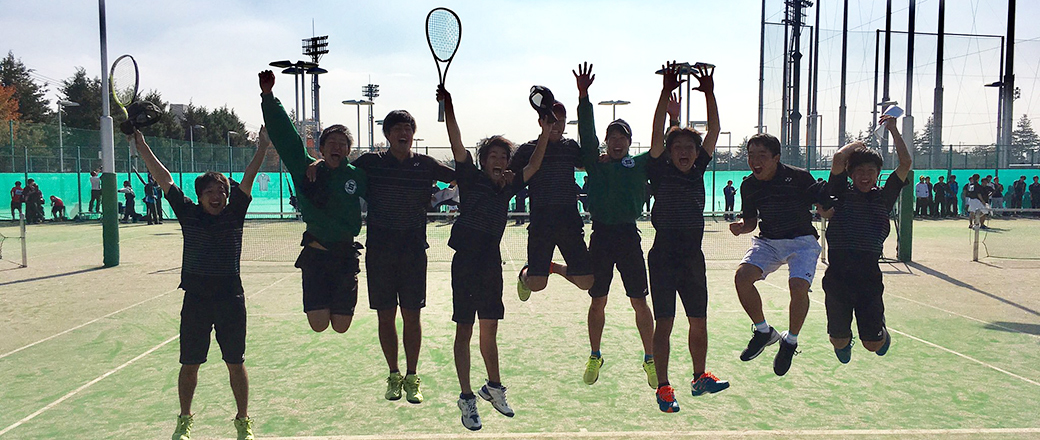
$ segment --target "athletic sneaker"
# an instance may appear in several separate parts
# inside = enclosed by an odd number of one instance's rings
[[[487,383],[478,390],[478,395],[485,400],[491,403],[496,410],[508,417],[513,417],[515,414],[508,404],[506,397],[506,387],[494,387]]]
[[[850,362],[851,358],[852,348],[854,344],[854,341],[850,339],[849,343],[843,348],[838,349],[834,349],[835,354],[838,359],[842,364],[846,364]]]
[[[768,332],[763,332],[753,331],[753,336],[748,343],[746,348],[740,353],[740,360],[745,361],[749,361],[761,354],[765,347],[773,344],[780,340],[780,335],[774,328],[770,326]]]
[[[786,336],[788,332],[786,330],[780,338],[780,347],[773,364],[775,374],[779,376],[783,376],[789,371],[792,362],[793,356],[799,353],[797,350],[797,344],[791,344],[786,341],[783,336]]]
[[[652,389],[656,388],[658,383],[657,376],[654,359],[651,359],[643,361],[642,367],[647,377],[648,384]]]
[[[181,415],[177,417],[177,423],[175,431],[172,436],[172,440],[189,440],[193,422],[193,415]]]
[[[723,390],[729,387],[729,381],[721,380],[709,371],[706,371],[700,374],[702,376],[690,381],[690,393],[696,396],[706,393],[713,394]]]
[[[891,342],[891,338],[890,334],[887,329],[888,328],[883,328],[884,336],[884,344],[875,352],[879,356],[884,356],[890,348]]]
[[[234,425],[238,433],[237,440],[254,440],[254,436],[252,430],[252,420],[248,417],[243,419],[235,418]]]
[[[414,404],[418,404],[423,402],[423,396],[420,388],[421,382],[420,378],[415,374],[409,374],[404,377],[403,386],[406,396],[407,401]]]
[[[461,421],[464,427],[470,430],[475,431],[481,429],[482,425],[476,403],[477,403],[475,396],[471,398],[459,398],[457,404],[461,412]]]
[[[399,372],[391,372],[387,379],[387,387],[385,397],[388,400],[400,400],[402,393],[402,389],[404,378]]]
[[[656,394],[657,402],[661,411],[667,413],[672,413],[679,412],[680,408],[674,396],[674,389],[669,385],[665,385],[657,389]]]
[[[518,274],[517,281],[517,288],[518,296],[521,301],[527,301],[530,297],[532,292],[530,288],[525,284],[522,277],[524,272],[528,267],[526,263]]]
[[[585,375],[581,377],[585,381],[585,385],[593,385],[599,378],[599,370],[603,365],[603,356],[589,356],[589,361],[585,363]]]

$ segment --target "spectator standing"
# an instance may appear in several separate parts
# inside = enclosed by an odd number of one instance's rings
[[[1030,194],[1030,206],[1032,209],[1036,209],[1040,208],[1040,178],[1037,176],[1033,176],[1033,183],[1028,187]]]
[[[726,185],[723,190],[725,201],[725,205],[724,212],[725,210],[724,219],[728,221],[735,221],[735,215],[731,213],[734,211],[736,189],[733,185],[733,180],[728,180]]]
[[[21,181],[16,181],[13,187],[10,192],[11,196],[11,212],[12,220],[17,220],[18,218],[15,214],[16,209],[21,215],[23,213],[22,208],[22,204],[24,188],[21,185]]]
[[[925,177],[921,176],[919,179],[919,183],[915,186],[916,204],[915,215],[917,217],[925,216],[929,215],[929,207],[930,191],[928,185],[925,181]]]
[[[956,180],[956,176],[951,174],[947,182],[948,188],[947,196],[946,198],[948,206],[948,214],[955,217],[958,216],[959,209],[958,202],[958,195],[959,185]]]
[[[123,188],[118,189],[117,192],[124,194],[125,200],[122,222],[124,223],[128,223],[136,217],[135,206],[135,194],[128,179],[123,184]]]
[[[933,185],[933,193],[934,195],[932,209],[933,209],[932,216],[939,218],[946,217],[948,214],[948,208],[946,200],[946,196],[949,192],[949,188],[948,184],[944,182],[944,176],[939,176],[937,183]]]
[[[147,224],[150,225],[160,223],[158,216],[156,207],[157,195],[156,196],[158,185],[149,173],[147,183],[145,184],[144,191],[144,201],[146,205],[146,214]]]
[[[1023,207],[1023,198],[1027,187],[1026,180],[1026,176],[1023,175],[1012,184],[1011,208],[1020,209]]]
[[[994,177],[992,181],[991,185],[993,189],[991,201],[991,208],[996,209],[1000,209],[1004,208],[1004,192],[1005,186],[999,183],[999,177]]]
[[[101,187],[101,179],[99,175],[100,168],[91,171],[89,180],[91,187],[91,197],[88,206],[88,211],[93,213],[100,212],[101,208],[101,196],[102,192]]]
[[[43,222],[43,198],[42,193],[39,189],[38,184],[35,183],[34,179],[27,179],[25,188],[22,194],[22,199],[25,206],[25,212],[26,222],[30,224],[39,223]]]

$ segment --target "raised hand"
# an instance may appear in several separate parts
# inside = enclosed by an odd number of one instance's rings
[[[681,67],[674,61],[662,65],[663,75],[663,91],[670,92],[680,86],[685,80],[680,80],[680,71]]]
[[[882,115],[879,120],[879,124],[885,127],[885,129],[890,130],[896,128],[896,118],[889,115]]]
[[[443,84],[437,86],[436,99],[438,102],[443,101],[446,108],[452,105],[452,101],[451,94],[444,88]]]
[[[259,132],[258,137],[257,145],[258,149],[262,149],[266,150],[273,145],[270,139],[267,131],[266,126],[262,126]]]
[[[714,66],[699,63],[693,68],[692,75],[699,80],[699,85],[694,89],[705,93],[709,93],[713,92],[714,84],[713,82]]]
[[[669,101],[667,105],[667,112],[671,121],[677,121],[680,119],[681,107],[681,97],[677,93],[673,92],[670,97]]]
[[[572,70],[572,73],[575,77],[577,86],[579,93],[579,97],[587,97],[588,89],[594,81],[595,76],[592,72],[593,65],[586,62],[578,66],[578,72]]]
[[[275,83],[275,77],[274,73],[270,70],[265,70],[258,73],[260,87],[263,95],[271,92]]]

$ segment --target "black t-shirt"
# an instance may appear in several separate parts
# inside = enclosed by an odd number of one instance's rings
[[[522,174],[514,174],[513,180],[501,188],[483,172],[476,168],[470,155],[466,161],[456,163],[456,180],[460,191],[459,216],[452,228],[448,245],[456,250],[495,248],[500,244],[507,220],[509,201],[524,184]]]
[[[725,199],[727,203],[731,203],[735,202],[736,188],[730,185],[723,188],[723,190]]]
[[[742,182],[740,190],[744,220],[757,217],[760,238],[773,239],[791,239],[807,235],[819,236],[812,222],[811,207],[817,200],[820,189],[816,181],[808,171],[780,163],[773,178],[767,181],[761,181],[751,175]]]
[[[185,196],[179,187],[172,185],[165,195],[182,228],[183,242],[183,249],[180,287],[186,291],[200,294],[237,295],[243,292],[240,274],[240,262],[242,242],[243,224],[248,207],[252,199],[236,186],[231,189],[228,204],[220,214],[215,216],[205,212],[203,208]]]
[[[940,182],[933,185],[934,198],[938,200],[941,199],[945,199],[946,195],[948,191],[948,185],[944,182]]]
[[[704,174],[712,158],[702,150],[688,173],[683,173],[672,164],[664,153],[656,159],[651,158],[647,165],[647,172],[655,199],[652,209],[652,223],[656,230],[703,230],[704,226],[703,214],[705,203]]]
[[[366,153],[355,160],[352,164],[366,173],[368,178],[367,194],[365,198],[368,205],[368,238],[372,238],[373,234],[400,237],[409,237],[425,245],[426,214],[430,201],[430,189],[434,181],[449,182],[455,179],[454,170],[425,155],[414,153],[404,161],[400,161],[389,151],[375,153]]]
[[[578,185],[575,180],[575,168],[582,167],[580,147],[574,139],[563,139],[558,142],[550,142],[547,146],[540,168],[527,183],[529,187],[528,195],[530,199],[531,222],[553,221],[554,213],[563,209],[577,214]],[[522,175],[524,167],[528,164],[536,146],[537,141],[531,141],[520,146],[511,160],[509,168],[516,175]]]
[[[964,191],[965,197],[969,199],[977,199],[985,203],[989,203],[990,197],[993,190],[991,187],[978,183],[972,183],[970,182],[964,186]]]
[[[864,251],[881,254],[884,242],[890,232],[890,213],[900,195],[901,190],[907,183],[894,173],[889,176],[883,188],[875,187],[865,193],[857,190],[849,181],[845,173],[837,175],[832,174],[827,185],[827,191],[834,199],[834,215],[828,224],[827,237],[828,246],[832,249]]]
[[[1040,183],[1034,183],[1029,186],[1029,190],[1031,194],[1031,200],[1040,200]],[[1034,208],[1040,208],[1040,207],[1036,206],[1031,206]]]

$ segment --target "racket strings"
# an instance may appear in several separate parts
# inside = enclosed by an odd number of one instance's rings
[[[452,14],[446,11],[435,11],[429,18],[427,25],[427,33],[432,50],[436,58],[440,61],[447,61],[454,53],[458,46],[460,41],[461,27],[457,18]]]
[[[113,68],[112,74],[110,78],[112,90],[114,95],[121,105],[128,105],[133,99],[137,90],[137,72],[131,62],[121,61],[116,64]]]

